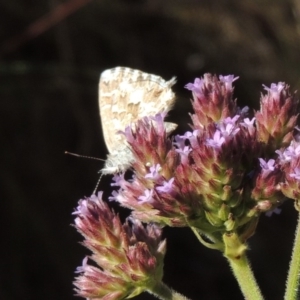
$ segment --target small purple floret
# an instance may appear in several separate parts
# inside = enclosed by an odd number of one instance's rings
[[[168,181],[164,181],[163,186],[160,186],[156,187],[156,190],[160,192],[169,193],[173,190],[173,183],[175,179],[173,178],[172,178]]]
[[[261,168],[266,171],[274,171],[275,169],[275,160],[273,159],[269,159],[271,160],[266,161],[262,158],[259,158]]]
[[[254,127],[254,123],[256,119],[254,116],[251,120],[249,118],[245,118],[243,121],[242,123],[241,121],[241,125],[247,128],[252,128]]]
[[[287,162],[290,162],[291,160],[300,156],[300,144],[296,142],[292,141],[290,145],[283,151],[282,150],[278,150],[274,151],[279,155],[279,157],[281,164],[283,164]]]
[[[144,195],[139,196],[138,199],[140,202],[141,203],[149,202],[149,203],[153,201],[153,190],[146,189],[144,192]]]
[[[213,139],[207,139],[206,143],[207,145],[212,147],[216,149],[218,149],[222,146],[225,141],[225,139],[219,130],[215,130],[217,131],[214,134]]]
[[[156,180],[160,178],[161,176],[159,172],[160,172],[162,168],[161,168],[160,164],[156,164],[155,166],[151,166],[150,169],[150,173],[146,174],[145,177],[146,178]]]
[[[81,273],[85,272],[88,266],[87,264],[88,258],[87,256],[83,259],[82,264],[82,265],[77,267],[75,273]]]
[[[203,96],[203,90],[202,92],[204,85],[204,80],[200,78],[196,78],[194,82],[195,83],[189,83],[185,85],[185,88],[193,92],[193,94],[199,97]]]
[[[237,127],[236,122],[239,118],[239,115],[237,115],[233,118],[227,117],[229,118],[224,119],[224,121],[219,124],[218,125],[219,131],[221,132],[222,136],[227,137],[236,135],[240,130],[240,129],[241,128]]]
[[[175,138],[175,142],[173,143],[177,148],[182,149],[186,146],[186,140],[189,139],[190,136],[192,136],[192,133],[188,131],[189,132],[187,132],[183,135],[176,135]]]
[[[264,89],[271,93],[273,95],[278,94],[284,89],[285,85],[283,82],[279,82],[278,84],[272,83],[270,87],[270,88],[265,85],[263,85]]]
[[[238,79],[240,77],[234,77],[234,75],[226,75],[224,76],[220,75],[219,78],[221,82],[225,83],[225,86],[227,90],[232,90],[232,83]]]
[[[294,173],[290,173],[290,177],[294,178],[299,181],[300,181],[300,168],[298,167],[297,166],[294,170]]]

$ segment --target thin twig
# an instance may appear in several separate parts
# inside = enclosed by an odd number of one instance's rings
[[[67,2],[60,4],[47,14],[43,16],[34,22],[30,25],[21,33],[9,39],[5,42],[3,44],[0,51],[0,55],[6,54],[15,51],[28,41],[33,39],[42,34],[78,10],[93,0],[71,0]]]

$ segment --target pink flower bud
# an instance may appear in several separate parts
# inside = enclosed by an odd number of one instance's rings
[[[80,201],[76,211],[75,227],[85,238],[83,244],[92,251],[92,259],[97,266],[87,265],[87,259],[83,260],[83,265],[76,270],[81,274],[75,280],[76,291],[81,297],[101,299],[104,295],[107,299],[123,299],[130,296],[136,295],[149,288],[161,280],[163,273],[162,269],[166,246],[165,241],[161,241],[161,229],[153,224],[145,227],[137,220],[132,219],[128,222],[122,225],[118,216],[111,211],[106,203],[101,200],[102,192],[97,196],[93,195],[89,198]]]

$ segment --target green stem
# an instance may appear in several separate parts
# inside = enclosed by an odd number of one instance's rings
[[[295,237],[293,249],[292,256],[290,263],[290,267],[286,284],[286,290],[284,299],[287,300],[296,300],[298,295],[299,287],[300,262],[300,214],[299,212],[298,221]]]
[[[235,277],[246,300],[261,300],[264,298],[263,297],[254,276],[250,266],[250,264],[245,254],[244,254],[237,258],[227,257]]]
[[[212,242],[213,243],[209,243],[204,240],[199,232],[197,228],[190,226],[191,230],[193,231],[195,235],[202,244],[208,248],[215,250],[219,250],[221,251],[224,249],[224,245],[220,242],[216,241],[216,239],[214,239],[214,237],[207,234],[205,234]]]
[[[158,298],[162,300],[189,300],[188,298],[178,293],[171,289],[166,285],[162,282],[158,282],[151,290],[146,290],[150,293],[154,295]]]

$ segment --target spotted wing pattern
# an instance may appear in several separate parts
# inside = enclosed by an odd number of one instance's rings
[[[102,127],[104,138],[109,154],[104,167],[101,171],[104,174],[111,174],[123,171],[129,168],[133,158],[129,147],[123,135],[118,133],[118,131],[124,131],[125,127],[146,116],[152,116],[162,112],[168,112],[172,107],[175,100],[175,96],[171,89],[172,85],[176,82],[174,77],[169,82],[158,76],[137,70],[124,67],[116,67],[116,68],[105,70],[101,75],[99,85],[99,104]],[[172,129],[176,128],[175,124],[169,123],[168,127]]]

